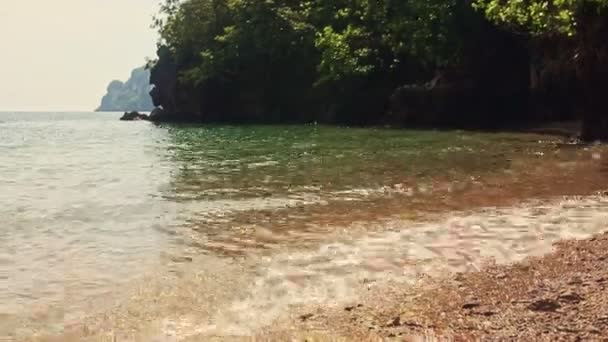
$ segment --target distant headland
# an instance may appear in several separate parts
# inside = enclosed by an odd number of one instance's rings
[[[148,112],[154,109],[152,100],[149,94],[151,88],[150,81],[150,72],[144,67],[140,67],[133,70],[129,79],[125,82],[118,80],[111,81],[107,88],[107,94],[102,98],[100,106],[95,111],[141,111]]]

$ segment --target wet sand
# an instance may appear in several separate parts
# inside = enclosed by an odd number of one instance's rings
[[[265,334],[260,334],[260,338],[278,339],[291,335],[310,336],[319,340],[388,340],[421,341],[534,340],[544,341],[567,340],[607,340],[608,333],[608,234],[603,233],[589,239],[556,242],[556,251],[543,257],[529,258],[513,265],[488,265],[478,272],[458,273],[446,277],[421,280],[417,285],[407,288],[393,284],[373,289],[358,301],[336,308],[309,308],[309,312],[301,314],[289,323],[281,322],[283,326],[291,324],[293,331],[270,330]]]

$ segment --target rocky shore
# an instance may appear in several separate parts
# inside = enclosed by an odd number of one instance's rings
[[[162,121],[164,115],[164,111],[160,108],[155,108],[149,115],[145,114],[135,111],[128,112],[124,112],[123,116],[119,119],[122,121],[151,121],[155,122]]]
[[[332,336],[329,340],[338,339],[375,340],[382,339],[412,340],[454,340],[459,341],[482,340],[604,340],[608,338],[608,232],[586,240],[570,240],[557,243],[554,253],[538,258],[529,258],[520,263],[500,266],[490,265],[477,272],[453,275],[442,279],[423,279],[415,287],[406,289],[395,286],[372,288],[360,302],[344,307],[311,309],[292,318],[297,330],[306,332],[306,336]],[[284,333],[275,330],[269,335],[280,336]]]

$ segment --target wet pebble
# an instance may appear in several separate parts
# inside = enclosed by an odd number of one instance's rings
[[[531,303],[528,307],[528,309],[532,311],[543,312],[554,312],[562,306],[557,302],[553,300],[547,299],[540,299]]]

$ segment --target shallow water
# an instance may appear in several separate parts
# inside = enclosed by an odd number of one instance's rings
[[[586,195],[605,186],[604,147],[574,148],[557,145],[557,139],[530,135],[339,128],[318,126],[260,126],[246,127],[178,125],[158,126],[145,122],[119,122],[117,113],[0,113],[0,214],[4,221],[0,233],[0,289],[0,335],[15,340],[34,336],[74,334],[76,340],[108,334],[127,340],[143,336],[171,337],[249,335],[304,301],[339,302],[354,297],[361,286],[386,279],[410,281],[418,274],[476,267],[489,256],[506,263],[549,250],[552,240],[586,235],[604,230],[608,209],[602,197],[571,198],[560,202],[556,195]],[[549,199],[536,203],[520,204],[529,197]]]

